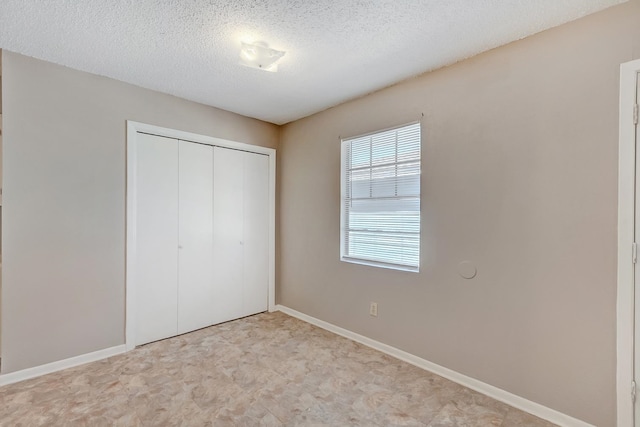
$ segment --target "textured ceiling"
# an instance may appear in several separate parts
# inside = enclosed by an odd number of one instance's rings
[[[431,70],[625,1],[615,0],[234,0],[0,0],[0,47],[16,52],[156,90],[278,124],[282,124],[387,86],[409,77]],[[241,42],[263,41],[286,54],[280,62],[278,74],[239,66],[237,61]]]

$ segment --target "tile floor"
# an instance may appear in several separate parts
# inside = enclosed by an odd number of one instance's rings
[[[0,426],[329,426],[524,426],[547,427],[551,424],[401,361],[283,314],[278,312],[260,314],[147,345],[122,355],[0,388]]]

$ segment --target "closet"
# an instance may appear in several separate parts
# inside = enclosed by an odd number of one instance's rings
[[[269,155],[137,132],[133,156],[133,190],[135,194],[132,209],[135,228],[135,259],[132,277],[135,282],[135,346],[268,310],[270,262],[269,253]]]

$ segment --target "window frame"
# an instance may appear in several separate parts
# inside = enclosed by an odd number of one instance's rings
[[[422,185],[421,181],[422,171],[422,124],[419,120],[348,137],[340,137],[340,230],[340,261],[356,264],[395,270],[418,273],[422,262],[421,254],[422,250]],[[347,198],[347,167],[346,160],[349,143],[355,139],[362,138],[411,126],[418,124],[420,139],[420,155],[419,159],[420,171],[419,177],[420,187],[418,198],[420,204],[419,211],[418,244],[418,266],[413,266],[405,265],[388,262],[371,260],[348,255],[346,245],[347,240],[346,233],[348,232],[347,217],[345,206],[345,202]]]

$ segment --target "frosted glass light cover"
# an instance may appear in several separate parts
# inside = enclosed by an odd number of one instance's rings
[[[245,66],[272,72],[276,72],[278,67],[277,62],[280,58],[284,56],[285,52],[270,48],[266,43],[258,42],[252,44],[243,42],[240,44],[242,44],[239,63]]]

